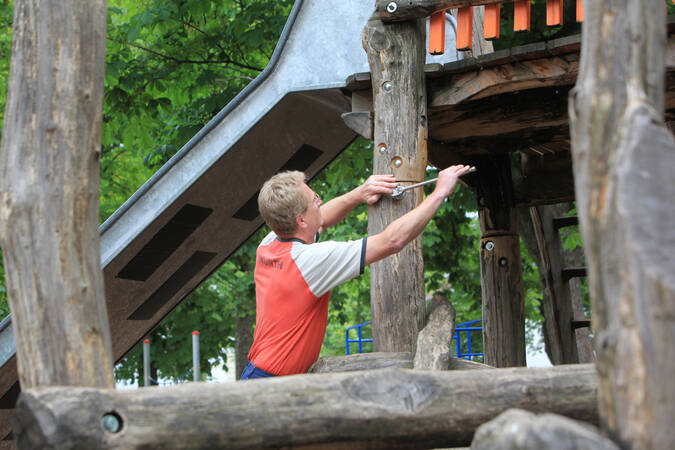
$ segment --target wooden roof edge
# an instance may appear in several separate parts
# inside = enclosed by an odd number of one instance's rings
[[[425,64],[425,72],[428,78],[435,78],[446,75],[478,70],[511,62],[517,62],[556,56],[561,56],[579,52],[581,45],[581,34],[576,34],[555,39],[522,45],[490,53],[476,57],[471,57],[447,63],[441,66],[439,63]],[[370,72],[360,72],[349,76],[346,80],[346,88],[350,92],[371,88]],[[675,34],[675,15],[667,15],[667,24],[668,34]]]

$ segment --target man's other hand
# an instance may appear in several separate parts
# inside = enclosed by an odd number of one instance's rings
[[[439,172],[439,175],[434,192],[444,197],[447,197],[453,193],[457,182],[460,177],[470,172],[471,166],[467,165],[453,165]]]
[[[393,193],[393,189],[397,186],[394,175],[388,174],[390,175],[371,175],[360,187],[360,194],[362,201],[370,205],[372,205],[378,201],[383,194],[391,195]]]

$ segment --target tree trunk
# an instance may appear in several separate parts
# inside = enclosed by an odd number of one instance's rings
[[[388,25],[376,20],[368,22],[363,33],[363,46],[366,51],[371,71],[375,117],[374,128],[374,153],[373,174],[393,173],[401,185],[423,181],[427,162],[427,107],[424,65],[426,51],[424,21],[418,20]],[[373,340],[374,351],[398,352],[415,350],[418,331],[424,326],[425,296],[421,235],[407,245],[402,251],[371,266],[371,301]],[[386,195],[374,206],[369,209],[368,234],[372,235],[380,232],[391,222],[419,204],[422,197],[422,189],[407,192],[403,199],[395,200]]]
[[[242,306],[242,310],[238,311],[235,327],[235,376],[237,380],[241,378],[242,373],[249,361],[248,354],[253,342],[253,325],[255,322],[255,294],[254,292]]]
[[[392,369],[334,374],[310,374],[217,384],[191,383],[164,388],[142,388],[134,391],[55,387],[30,390],[20,399],[16,411],[18,440],[29,448],[42,448],[47,443],[55,449],[76,445],[80,448],[283,448],[309,446],[328,449],[363,448],[435,448],[468,445],[476,428],[508,408],[515,407],[535,412],[551,411],[577,419],[597,423],[597,412],[595,370],[592,364],[540,369],[493,369],[445,372]],[[116,433],[101,428],[104,415],[112,416],[105,419],[122,426]]]
[[[23,389],[48,385],[113,386],[110,334],[103,289],[98,224],[98,193],[100,142],[105,56],[106,2],[102,0],[67,0],[61,1],[17,0],[14,4],[14,33],[9,86],[0,159],[2,203],[0,229],[9,298],[16,341],[19,379]]]
[[[664,123],[664,57],[666,38],[664,7],[662,2],[612,2],[584,1],[585,17],[578,82],[570,95],[569,110],[577,205],[586,254],[599,376],[599,400],[603,426],[624,448],[643,449],[675,448],[675,384],[671,382],[675,367],[675,242],[673,236],[675,185],[675,141]]]

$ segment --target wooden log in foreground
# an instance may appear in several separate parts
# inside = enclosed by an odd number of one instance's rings
[[[120,391],[90,388],[52,387],[30,389],[22,393],[17,405],[15,432],[22,448],[239,448],[311,447],[316,448],[431,448],[468,445],[476,428],[509,408],[520,408],[537,413],[551,412],[597,424],[597,387],[594,365],[572,365],[536,369],[513,368],[447,372],[392,369],[335,374],[305,375],[252,380],[223,384],[193,383],[164,388],[143,388],[131,391]],[[106,413],[121,419],[121,429],[115,433],[102,429],[102,419]]]

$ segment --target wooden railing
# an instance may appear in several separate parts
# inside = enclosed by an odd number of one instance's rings
[[[487,40],[499,39],[501,7],[501,3],[514,3],[514,31],[530,31],[531,0],[418,0],[412,1],[382,0],[377,3],[373,17],[386,22],[410,20],[430,16],[429,39],[429,53],[434,54],[444,54],[445,32],[445,12],[450,9],[458,8],[457,21],[456,46],[457,50],[470,50],[472,45],[473,25],[473,6],[485,6],[483,36]],[[563,22],[563,8],[564,0],[547,0],[547,7],[546,20],[547,26],[560,26]],[[576,0],[576,19],[578,23],[584,20],[582,0]]]

